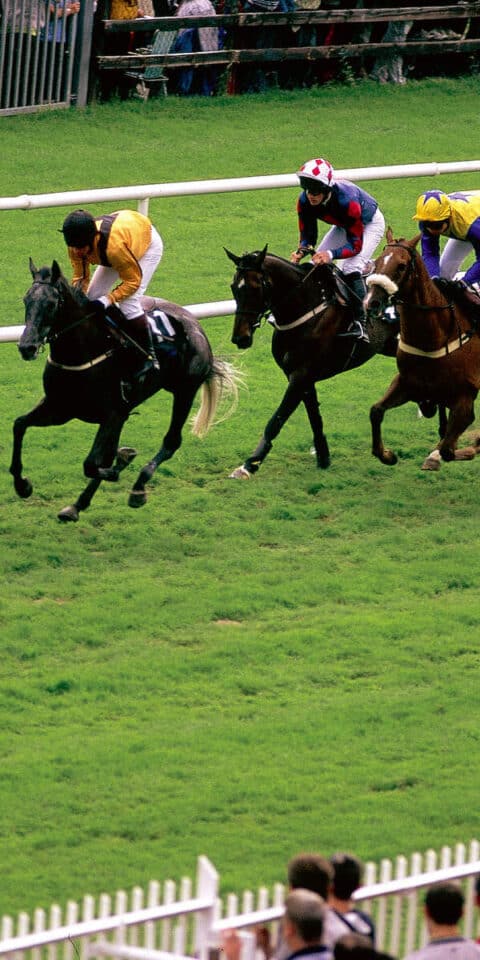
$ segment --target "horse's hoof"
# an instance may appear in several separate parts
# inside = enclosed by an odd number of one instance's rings
[[[462,461],[468,461],[473,460],[478,453],[478,447],[475,443],[475,446],[471,446],[459,449],[455,451],[455,460]]]
[[[396,454],[390,449],[386,449],[380,454],[374,451],[374,456],[377,456],[381,463],[385,465],[391,466],[395,465],[398,461]]]
[[[134,448],[130,447],[120,447],[117,452],[117,462],[118,462],[125,466],[132,462],[137,455],[138,451]]]
[[[17,478],[14,483],[15,491],[22,499],[26,499],[30,497],[33,491],[33,486],[30,481],[26,478]]]
[[[147,500],[147,496],[145,491],[139,490],[140,491],[132,490],[129,495],[128,505],[133,508],[138,508],[146,504]]]
[[[114,467],[108,468],[98,468],[98,476],[101,480],[109,482],[117,482],[119,478],[119,472],[118,468]]]
[[[229,476],[230,479],[234,479],[247,480],[251,478],[252,475],[243,465],[236,468]]]
[[[79,518],[79,513],[76,507],[72,505],[73,506],[68,506],[62,509],[57,516],[61,522],[77,522]]]
[[[421,469],[425,471],[439,471],[441,464],[440,460],[436,457],[431,455],[427,457],[422,465]]]

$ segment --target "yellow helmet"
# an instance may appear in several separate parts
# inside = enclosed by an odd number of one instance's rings
[[[419,221],[426,221],[435,222],[445,220],[449,218],[451,214],[451,205],[449,197],[444,193],[437,191],[429,191],[419,196],[416,206],[416,213],[412,219]]]

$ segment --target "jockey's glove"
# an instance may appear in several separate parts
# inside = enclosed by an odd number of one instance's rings
[[[105,318],[106,310],[110,304],[109,298],[103,297],[105,298],[96,299],[90,302],[91,313],[95,316],[96,319],[101,320]]]

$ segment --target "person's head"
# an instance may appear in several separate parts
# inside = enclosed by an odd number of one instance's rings
[[[463,914],[464,902],[464,895],[459,885],[453,882],[446,882],[436,884],[429,888],[425,897],[425,910],[427,921],[432,921],[438,926],[456,926],[459,922]]]
[[[382,953],[375,949],[370,938],[364,936],[356,933],[350,933],[343,936],[335,943],[333,952],[334,960],[394,960],[388,954]]]
[[[334,872],[333,879],[332,892],[335,897],[340,900],[350,900],[354,891],[358,889],[361,884],[362,872],[362,864],[357,858],[349,854],[340,852],[334,854],[329,858]]]
[[[302,188],[306,193],[307,199],[312,206],[316,206],[326,202],[330,196],[332,188],[334,184],[334,171],[329,161],[321,158],[317,158],[304,163],[297,173]]]
[[[82,252],[91,248],[95,237],[97,233],[97,229],[94,217],[88,211],[81,209],[77,209],[68,215],[63,222],[62,231],[66,245],[78,252]]]
[[[421,227],[432,234],[444,234],[448,228],[451,211],[451,205],[449,197],[445,194],[439,191],[429,191],[419,195],[416,206],[416,212],[412,219],[421,222]]]
[[[475,878],[474,887],[475,901],[477,906],[480,907],[480,875]]]
[[[326,900],[330,891],[333,878],[333,868],[328,859],[317,854],[309,853],[299,853],[288,862],[287,873],[288,884],[291,889],[302,888],[312,891]]]
[[[298,888],[291,891],[287,896],[285,902],[285,911],[283,921],[283,932],[285,939],[293,950],[299,949],[303,946],[320,943],[324,929],[325,905],[324,900],[319,895],[308,889]]]

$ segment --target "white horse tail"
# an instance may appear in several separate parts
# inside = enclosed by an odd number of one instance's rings
[[[206,435],[214,423],[219,423],[229,418],[234,412],[238,404],[239,387],[244,385],[243,377],[233,364],[225,360],[214,357],[211,371],[206,381],[201,386],[201,404],[199,409],[192,421],[192,433],[197,436],[202,437]],[[226,398],[230,401],[230,405],[221,418],[214,420],[219,403]]]

